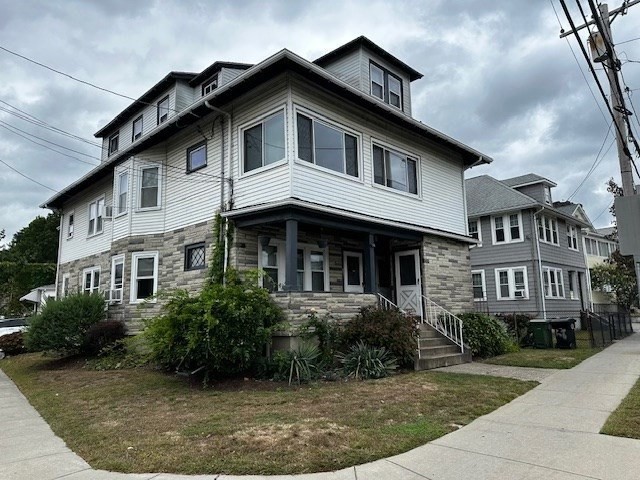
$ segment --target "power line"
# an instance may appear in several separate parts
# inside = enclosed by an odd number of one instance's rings
[[[620,45],[628,43],[635,41],[640,40],[640,37],[635,37],[637,38],[634,38],[620,42],[618,42],[614,45]]]
[[[40,186],[52,191],[56,193],[61,193],[53,188],[41,183],[33,178],[23,173],[7,163],[1,159],[0,158],[0,162],[13,171],[23,177]]]
[[[613,204],[611,204],[601,211],[592,221],[592,223],[593,223],[603,215],[606,211],[611,209],[612,206],[613,208]]]

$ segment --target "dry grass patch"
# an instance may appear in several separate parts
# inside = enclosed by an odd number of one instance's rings
[[[83,368],[83,362],[57,362],[35,355],[25,355],[3,361],[0,365],[67,444],[95,468],[126,472],[169,472],[193,474],[285,474],[334,470],[400,453],[437,438],[508,402],[533,387],[535,383],[503,378],[429,372],[414,372],[374,381],[322,383],[294,387],[267,381],[232,381],[220,383],[206,390],[188,385],[181,379],[152,370],[93,371]]]

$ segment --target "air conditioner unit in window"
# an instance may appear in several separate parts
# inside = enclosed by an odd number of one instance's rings
[[[109,219],[113,218],[113,206],[107,205],[104,208],[104,213],[103,218],[105,219]]]
[[[109,297],[108,299],[110,303],[121,303],[122,301],[122,292],[123,294],[122,288],[118,288],[120,289],[113,289],[109,291]]]
[[[523,289],[518,289],[514,291],[514,296],[517,298],[525,298],[525,290]]]

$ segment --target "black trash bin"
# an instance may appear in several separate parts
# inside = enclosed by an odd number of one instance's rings
[[[555,348],[575,349],[576,345],[575,326],[576,320],[572,318],[568,318],[564,319],[554,319],[550,321],[551,326],[554,332],[555,342]]]

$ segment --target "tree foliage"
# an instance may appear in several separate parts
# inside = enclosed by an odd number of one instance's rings
[[[606,291],[609,287],[615,293],[617,303],[625,308],[629,308],[638,303],[638,296],[636,278],[633,256],[623,256],[617,249],[605,263],[595,266],[590,270],[592,286],[597,289]]]

